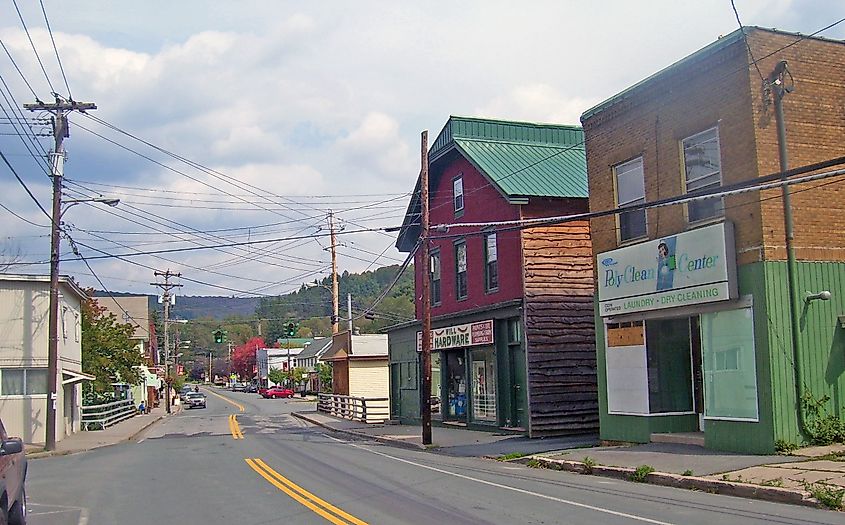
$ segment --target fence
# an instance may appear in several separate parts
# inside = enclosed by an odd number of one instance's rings
[[[90,430],[98,427],[102,430],[112,425],[124,420],[132,417],[138,413],[133,399],[128,399],[109,403],[82,407],[82,415],[81,426],[83,430]]]
[[[367,423],[382,423],[389,418],[389,398],[366,398],[322,393],[318,395],[317,411],[337,417]]]

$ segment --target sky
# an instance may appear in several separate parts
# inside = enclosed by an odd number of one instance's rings
[[[56,46],[55,51],[38,0],[15,0],[33,43],[28,39],[13,1],[0,8],[0,66],[3,87],[0,99],[0,149],[41,205],[49,212],[51,191],[44,154],[53,146],[44,120],[30,120],[25,131],[39,137],[22,140],[16,114],[24,103],[53,100],[52,93],[97,105],[95,112],[71,114],[65,171],[65,199],[121,198],[117,208],[83,202],[65,209],[65,229],[90,267],[73,255],[70,241],[63,241],[61,270],[87,287],[151,295],[154,270],[180,272],[183,295],[265,296],[286,293],[306,282],[331,275],[327,215],[331,209],[341,231],[338,250],[339,271],[357,272],[403,261],[394,246],[395,234],[369,230],[400,225],[419,170],[420,132],[427,129],[432,142],[451,115],[579,125],[580,113],[739,27],[729,1],[523,1],[404,2],[155,0],[74,1],[42,0]],[[0,167],[0,262],[15,262],[10,272],[48,274],[49,222],[5,164]],[[814,0],[735,0],[742,23],[809,34],[845,17],[842,2]],[[845,22],[820,35],[845,40]],[[122,257],[113,256],[159,250],[183,251]],[[50,115],[25,112],[29,120]],[[267,243],[222,246],[260,240]]]

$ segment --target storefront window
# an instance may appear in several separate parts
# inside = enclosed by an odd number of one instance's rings
[[[440,419],[441,413],[441,352],[432,352],[431,357],[431,409],[432,417],[436,419]]]
[[[447,419],[466,420],[467,396],[466,369],[463,349],[456,351],[444,352],[446,361],[447,381],[447,406],[444,415]]]
[[[689,317],[675,319],[650,320],[646,322],[646,341],[649,413],[681,413],[693,411],[693,398]]]
[[[478,421],[493,422],[497,421],[496,406],[496,377],[495,354],[491,348],[482,350],[475,350],[471,352],[472,408],[473,420]]]
[[[704,416],[710,418],[743,419],[758,420],[758,405],[752,308],[742,308],[701,315],[702,356],[704,373],[705,409]]]

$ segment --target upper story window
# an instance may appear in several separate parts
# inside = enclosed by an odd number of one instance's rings
[[[431,304],[436,305],[441,303],[441,267],[440,252],[433,252],[431,255],[430,265],[431,277],[430,281],[431,283]]]
[[[718,187],[721,183],[721,173],[720,150],[718,128],[715,127],[682,140],[683,160],[685,177],[686,193]],[[724,204],[722,196],[689,202],[687,206],[689,223],[692,223],[722,216],[724,212]]]
[[[459,174],[459,176],[453,180],[453,196],[454,210],[456,214],[462,212],[464,208],[464,194],[462,178],[462,174]]]
[[[634,204],[641,204],[645,202],[643,158],[639,157],[614,167],[614,172],[617,206],[621,207]],[[619,238],[620,243],[646,236],[647,230],[645,209],[638,209],[618,214]]]
[[[467,284],[467,259],[466,242],[462,240],[455,244],[455,259],[456,277],[455,281],[456,297],[458,300],[465,299],[468,293]]]
[[[497,243],[497,234],[494,232],[484,234],[485,262],[485,290],[489,292],[497,290],[499,285],[498,278]]]

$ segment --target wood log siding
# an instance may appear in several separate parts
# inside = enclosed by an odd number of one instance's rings
[[[530,404],[530,425],[532,437],[598,432],[598,389],[596,372],[593,259],[588,221],[522,230],[525,324],[525,337]]]

